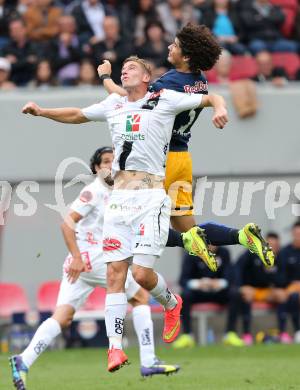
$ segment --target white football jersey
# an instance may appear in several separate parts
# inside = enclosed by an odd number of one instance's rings
[[[92,183],[84,187],[77,198],[72,204],[70,209],[78,213],[83,217],[76,225],[76,237],[78,245],[81,249],[89,247],[93,247],[102,251],[103,228],[103,224],[105,207],[109,200],[112,191],[104,185],[98,177],[92,182]]]
[[[120,170],[132,170],[141,171],[164,177],[165,173],[165,161],[169,143],[176,114],[188,110],[196,108],[200,105],[201,101],[203,95],[182,93],[177,92],[170,90],[164,89],[160,91],[153,93],[148,92],[142,99],[134,102],[129,102],[127,96],[123,97],[114,93],[101,102],[82,109],[83,116],[92,121],[107,121],[110,129],[113,145],[115,149],[115,154],[112,169],[112,177]]]

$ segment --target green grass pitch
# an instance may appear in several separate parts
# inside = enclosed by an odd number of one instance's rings
[[[232,348],[220,346],[201,347],[180,351],[175,351],[169,348],[158,348],[157,353],[160,358],[170,363],[177,363],[181,365],[181,371],[177,374],[168,377],[160,376],[144,379],[140,378],[138,352],[136,348],[128,348],[127,351],[131,364],[112,374],[106,372],[106,350],[90,349],[55,351],[45,352],[32,368],[28,380],[28,390],[93,390],[104,389],[123,390],[127,389],[134,390],[172,390],[176,389],[199,390],[296,390],[300,389],[300,376],[299,371],[300,357],[300,346],[265,345],[246,348]],[[8,366],[7,355],[0,354],[0,390],[12,390],[10,371]]]

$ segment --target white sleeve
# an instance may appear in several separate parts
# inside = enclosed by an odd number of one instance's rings
[[[105,99],[101,102],[96,104],[94,104],[82,109],[82,113],[88,120],[93,121],[105,121],[106,119],[106,115],[107,110],[113,109],[113,108],[116,98],[120,97],[119,95],[115,94],[111,94]]]
[[[88,120],[93,121],[105,121],[106,117],[105,118],[106,106],[104,100],[103,102],[97,103],[82,109],[82,113]]]
[[[96,192],[89,186],[86,186],[80,193],[79,195],[72,204],[70,208],[74,211],[81,215],[83,217],[87,216],[93,209],[96,205],[98,202],[98,196]]]
[[[203,94],[185,93],[174,91],[168,90],[167,98],[170,99],[171,102],[174,108],[175,114],[185,111],[197,108],[199,108],[200,105],[202,100]]]

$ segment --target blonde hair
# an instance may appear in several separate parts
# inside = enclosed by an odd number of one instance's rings
[[[124,60],[123,65],[124,67],[124,64],[130,61],[135,62],[141,65],[146,72],[151,78],[152,74],[151,68],[150,64],[147,61],[143,59],[138,57],[139,56],[130,56]]]

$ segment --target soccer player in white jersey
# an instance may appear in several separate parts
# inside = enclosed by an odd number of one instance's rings
[[[26,390],[26,379],[29,368],[61,331],[70,325],[77,309],[84,303],[88,296],[97,285],[106,288],[106,265],[103,260],[102,245],[102,230],[105,204],[109,201],[113,182],[109,173],[111,169],[113,158],[113,150],[109,147],[102,147],[95,152],[91,159],[91,169],[93,173],[98,175],[92,183],[84,187],[77,198],[72,204],[66,220],[62,225],[62,230],[66,244],[70,252],[66,258],[63,268],[63,275],[56,307],[52,316],[40,325],[29,345],[22,354],[10,358],[13,380],[16,390]],[[146,376],[160,374],[170,374],[179,370],[179,366],[162,363],[156,358],[154,347],[153,324],[151,317],[151,310],[148,304],[148,293],[137,284],[129,271],[126,283],[126,294],[128,301],[133,307],[132,314],[134,327],[138,337],[141,363],[141,375]],[[106,176],[105,182],[101,176]]]
[[[128,267],[132,263],[133,278],[152,295],[165,308],[165,319],[163,335],[164,342],[172,342],[178,335],[180,328],[180,313],[182,301],[179,296],[170,292],[163,277],[153,270],[154,263],[160,256],[165,246],[168,234],[170,214],[170,200],[163,187],[165,161],[175,116],[182,111],[199,107],[214,107],[213,122],[217,128],[223,128],[228,120],[224,99],[217,95],[197,95],[181,93],[165,89],[155,93],[147,92],[151,74],[149,65],[143,60],[136,57],[129,57],[123,64],[121,78],[123,88],[127,90],[127,96],[112,94],[100,103],[83,109],[73,108],[58,108],[54,109],[42,108],[31,102],[24,106],[23,113],[29,113],[36,116],[41,116],[64,123],[84,123],[90,121],[107,121],[111,134],[115,153],[112,169],[114,180],[114,189],[105,213],[103,235],[105,241],[104,256],[107,263],[107,288],[105,322],[109,340],[108,363],[108,370],[112,372],[123,366],[129,360],[122,349],[123,326],[127,307],[127,300],[125,292],[125,284]]]

